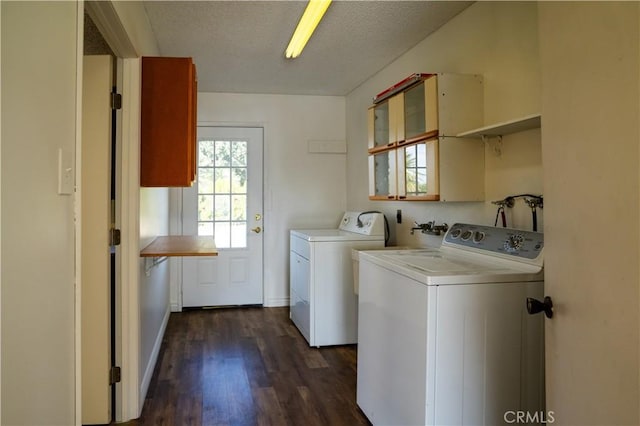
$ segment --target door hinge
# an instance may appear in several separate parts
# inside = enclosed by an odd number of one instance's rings
[[[121,382],[121,368],[118,366],[114,366],[110,368],[109,377],[109,384],[112,385]]]
[[[117,93],[111,93],[111,108],[115,110],[118,110],[122,108],[122,95]]]
[[[115,228],[111,228],[109,237],[110,241],[110,246],[116,246],[121,244],[121,232],[120,230]]]

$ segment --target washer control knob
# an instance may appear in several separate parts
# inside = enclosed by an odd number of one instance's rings
[[[450,233],[451,238],[453,239],[457,239],[461,235],[462,231],[460,228],[455,228],[457,229],[453,229]]]
[[[519,234],[512,234],[514,235],[510,235],[504,243],[504,246],[505,250],[510,252],[514,252],[520,249],[524,243],[524,239],[523,235]]]
[[[475,243],[479,243],[484,240],[485,236],[485,233],[480,231],[476,231],[474,234],[473,238],[473,242]]]
[[[463,241],[467,241],[472,237],[473,233],[473,232],[469,230],[465,230],[461,237],[461,238]]]

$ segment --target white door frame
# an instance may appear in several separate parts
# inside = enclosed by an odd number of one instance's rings
[[[96,25],[118,59],[122,73],[118,75],[119,92],[123,95],[123,105],[118,115],[121,125],[117,136],[121,159],[120,168],[116,170],[116,183],[120,192],[120,228],[123,236],[120,249],[119,265],[120,297],[116,302],[116,320],[118,328],[116,350],[116,361],[121,367],[121,382],[116,385],[116,411],[114,415],[116,422],[126,421],[139,417],[142,407],[139,373],[140,350],[139,267],[139,237],[140,233],[139,212],[139,150],[141,67],[140,59],[111,1],[80,1],[78,5],[78,47],[77,51],[78,75],[82,76],[84,7],[88,11]],[[77,278],[75,315],[76,355],[75,365],[76,375],[76,424],[80,426],[82,416],[81,391],[81,351],[80,331],[81,323],[80,284]],[[79,241],[81,217],[78,205],[80,201],[76,196],[76,265],[80,263],[81,248]],[[81,97],[78,102],[77,134],[80,134],[81,112]],[[76,167],[76,183],[80,178],[81,164],[77,154]],[[81,152],[81,137],[76,138],[76,154]],[[77,81],[79,97],[82,93],[82,80],[80,76]],[[76,266],[76,277],[80,276],[78,266]]]
[[[172,312],[181,312],[183,308],[182,295],[182,261],[178,258],[170,258],[170,304]],[[171,188],[169,194],[169,211],[170,219],[169,230],[171,235],[182,235],[182,192],[180,188]],[[268,124],[263,122],[237,122],[215,121],[197,121],[196,127],[240,127],[263,128],[263,164],[266,153],[265,146],[265,136],[267,133]],[[263,265],[263,304],[266,299],[265,296],[266,284],[264,280],[264,262]],[[266,201],[264,191],[263,194],[263,221],[266,213]],[[263,183],[266,178],[266,170],[263,166]]]
[[[140,346],[141,339],[140,332],[139,285],[140,245],[140,196],[139,173],[140,143],[140,111],[141,59],[123,59],[122,92],[123,97],[121,123],[121,171],[117,184],[121,192],[120,205],[121,218],[120,229],[123,236],[120,249],[120,277],[121,281],[120,304],[116,317],[120,319],[119,335],[120,339],[120,350],[116,350],[116,359],[121,367],[121,383],[116,386],[116,421],[126,421],[139,417],[142,407],[139,382]]]

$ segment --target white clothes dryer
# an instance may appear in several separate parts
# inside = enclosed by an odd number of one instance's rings
[[[330,345],[353,344],[357,343],[357,317],[358,302],[353,290],[352,249],[363,250],[381,248],[385,246],[385,236],[384,215],[376,212],[345,212],[338,229],[307,229],[290,231],[290,318],[311,346],[317,347]]]

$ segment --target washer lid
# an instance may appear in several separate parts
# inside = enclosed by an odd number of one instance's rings
[[[338,229],[304,229],[302,230],[291,230],[291,235],[311,242],[322,241],[384,241],[384,235],[367,235],[350,232]]]
[[[538,266],[470,253],[460,253],[444,248],[427,250],[367,251],[360,253],[360,261],[369,261],[428,285],[445,285],[485,283],[531,281],[539,281],[543,279],[542,268]]]

